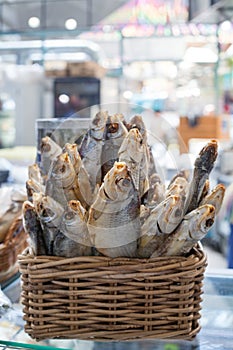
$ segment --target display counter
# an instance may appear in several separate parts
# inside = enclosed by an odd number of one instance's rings
[[[228,350],[233,350],[233,270],[220,270],[222,273],[206,273],[204,281],[204,290],[202,306],[201,330],[197,337],[192,341],[162,340],[145,340],[126,342],[106,342],[108,343],[74,340],[59,340],[53,339],[37,342],[31,339],[28,335],[24,333],[24,324],[22,310],[20,304],[15,303],[20,292],[20,279],[16,279],[11,285],[4,289],[4,293],[12,300],[14,307],[0,319],[0,349],[54,349],[105,350],[153,350],[187,350],[192,349],[209,350],[213,349]]]

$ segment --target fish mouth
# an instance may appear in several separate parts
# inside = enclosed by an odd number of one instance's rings
[[[44,222],[49,222],[53,220],[55,220],[53,219],[57,216],[56,215],[50,208],[43,208],[41,212],[41,217]]]
[[[193,238],[197,240],[200,239],[204,238],[203,237],[213,225],[215,221],[215,207],[212,205],[206,205],[202,207],[200,207],[200,211],[203,211],[203,213],[200,212],[201,217],[200,218],[196,226],[196,232],[190,233],[191,238]]]

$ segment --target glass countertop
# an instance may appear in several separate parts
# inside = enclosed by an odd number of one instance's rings
[[[226,350],[233,350],[233,270],[221,270],[221,273],[216,272],[212,273],[206,273],[204,281],[204,291],[202,304],[201,331],[193,341],[161,340],[145,340],[121,342],[101,342],[74,340],[51,339],[37,342],[29,337],[24,331],[24,325],[22,309],[20,304],[16,302],[17,297],[16,292],[20,293],[20,278],[16,279],[11,285],[4,289],[4,293],[12,300],[13,306],[0,320],[0,350],[17,349],[35,349],[39,350],[60,349],[95,350],[187,350],[192,349],[209,350],[213,349]]]

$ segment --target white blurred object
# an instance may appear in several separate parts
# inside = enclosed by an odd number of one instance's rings
[[[1,287],[0,289],[0,317],[5,314],[8,310],[8,309],[12,307],[12,304],[9,298],[2,292]]]

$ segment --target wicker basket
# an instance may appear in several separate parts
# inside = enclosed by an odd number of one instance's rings
[[[149,259],[108,258],[100,256],[69,258],[41,256],[37,257],[30,255],[28,248],[19,257],[22,285],[22,302],[24,306],[25,331],[33,338],[39,340],[51,338],[65,338],[101,341],[118,341],[154,338],[193,339],[200,329],[199,321],[200,317],[202,285],[206,263],[206,257],[201,247],[197,245],[187,257],[164,257]]]
[[[21,254],[28,245],[27,240],[28,237],[24,230],[22,220],[21,218],[17,218],[12,224],[9,230],[3,243],[0,244],[0,283],[5,281],[12,277],[12,276],[18,272],[19,268],[18,261],[18,254]]]

